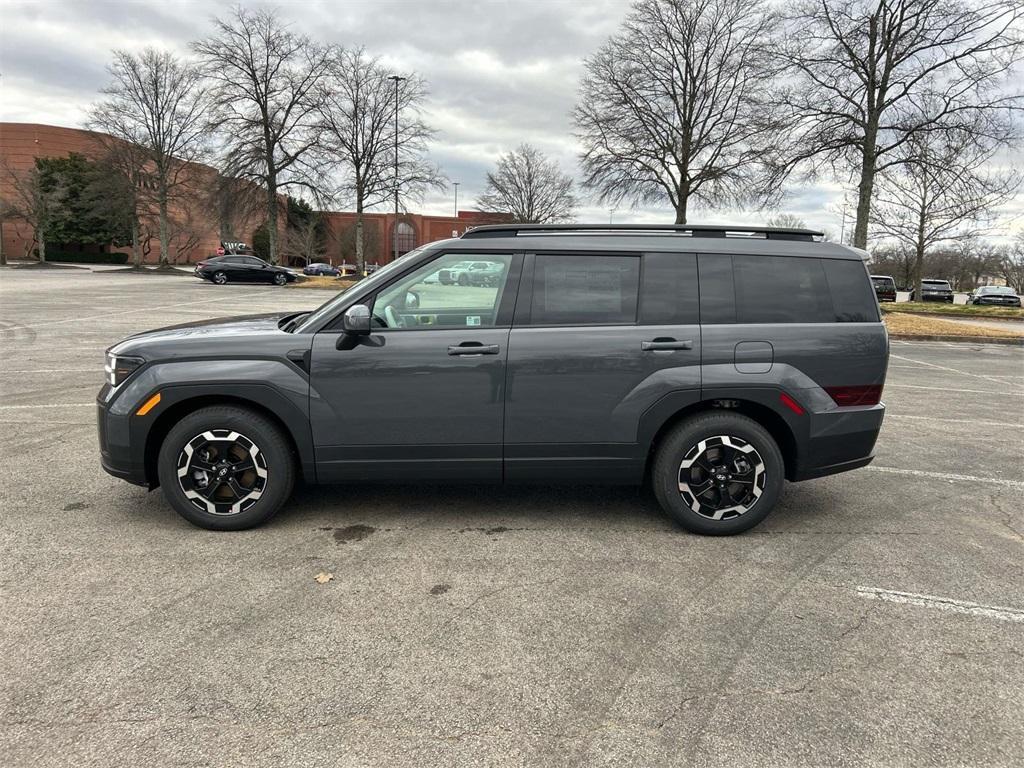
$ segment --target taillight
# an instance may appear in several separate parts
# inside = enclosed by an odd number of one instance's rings
[[[882,390],[882,385],[856,385],[854,386],[841,386],[825,387],[825,390],[839,407],[870,405],[877,405],[880,401]]]

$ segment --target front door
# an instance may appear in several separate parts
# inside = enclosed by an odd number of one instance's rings
[[[361,480],[486,482],[501,480],[505,373],[512,311],[522,258],[509,253],[478,254],[445,254],[392,281],[367,302],[372,310],[372,333],[357,338],[329,330],[317,334],[312,348],[310,410],[319,480],[326,482]],[[495,279],[479,285],[439,278],[462,270],[465,262],[487,262]]]

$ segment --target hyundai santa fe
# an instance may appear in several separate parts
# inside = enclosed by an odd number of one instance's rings
[[[226,318],[140,333],[107,351],[107,381],[97,397],[101,464],[112,475],[152,489],[159,486],[172,507],[198,527],[231,531],[261,524],[285,506],[297,479],[308,483],[648,483],[665,511],[691,532],[730,535],[751,528],[770,514],[785,481],[800,481],[863,467],[870,462],[885,410],[880,400],[887,367],[888,339],[861,251],[820,240],[820,232],[792,229],[737,230],[694,226],[635,227],[491,225],[412,251],[310,312]],[[472,289],[436,280],[439,271],[468,262],[484,264],[497,279]]]

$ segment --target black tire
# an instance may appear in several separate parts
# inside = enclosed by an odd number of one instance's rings
[[[219,271],[213,274],[212,280],[215,284],[219,285],[223,285],[228,282],[228,278],[227,274],[222,271]]]
[[[288,276],[284,273],[279,272],[274,275],[272,280],[275,285],[282,286],[288,283]]]
[[[230,531],[247,529],[260,525],[277,513],[291,495],[295,479],[295,462],[289,442],[279,427],[264,416],[248,409],[231,406],[212,406],[189,413],[172,428],[162,443],[158,457],[158,474],[165,498],[178,513],[194,525],[211,530]],[[260,493],[256,498],[247,497],[237,502],[239,509],[233,512],[234,499],[216,503],[187,495],[186,487],[194,484],[191,474],[179,479],[179,466],[192,467],[198,446],[216,445],[215,452],[232,443],[226,439],[210,442],[203,435],[211,433],[215,436],[236,433],[241,439],[238,444],[249,443],[248,454],[253,466],[247,471],[254,481],[248,483],[246,474],[236,475],[242,479],[236,488],[244,487]],[[218,488],[211,492],[216,502],[220,492]],[[192,487],[188,490],[195,494],[203,489]],[[217,512],[209,511],[211,503]]]
[[[469,278],[467,274],[464,273],[458,276],[458,284],[464,287],[469,285]]]
[[[714,411],[689,417],[671,429],[659,443],[651,473],[652,490],[663,509],[688,531],[704,535],[734,535],[750,529],[766,518],[776,504],[784,479],[784,461],[776,443],[769,433],[753,419],[737,413]],[[684,460],[701,459],[705,454],[698,451],[701,441],[708,441],[705,450],[714,449],[720,436],[730,437],[744,459],[753,455],[762,460],[751,467],[751,480],[725,485],[729,488],[754,497],[743,512],[727,512],[723,519],[712,519],[714,504],[705,505],[691,494],[689,502],[681,489]],[[759,495],[745,491],[759,484]],[[714,476],[708,473],[707,482],[715,483]],[[719,492],[711,486],[712,499]],[[754,454],[742,453],[752,446]],[[727,501],[721,508],[730,509]],[[757,465],[764,469],[758,474]],[[691,508],[695,502],[699,510]],[[698,467],[688,471],[697,472]]]

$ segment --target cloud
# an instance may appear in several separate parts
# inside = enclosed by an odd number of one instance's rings
[[[486,0],[345,0],[341,2],[308,1],[277,4],[282,15],[297,30],[325,43],[363,47],[400,71],[418,71],[429,83],[430,95],[425,114],[438,133],[430,154],[451,180],[459,182],[460,207],[469,207],[483,188],[485,174],[499,156],[525,141],[557,159],[567,172],[578,176],[577,147],[569,119],[584,61],[618,27],[630,8],[627,0],[520,0],[511,3]],[[209,33],[211,16],[229,12],[231,3],[182,0],[147,2],[54,0],[4,3],[4,43],[0,50],[0,120],[82,126],[89,106],[108,79],[105,68],[112,48],[135,50],[151,45],[188,55],[188,42]],[[781,209],[804,219],[811,226],[840,232],[843,185],[827,181],[791,184]],[[689,218],[714,223],[759,224],[768,217],[763,211],[694,210]],[[624,207],[610,214],[614,222],[672,222],[673,214],[667,206],[641,206],[634,210]],[[449,213],[454,207],[454,189],[431,193],[418,207],[426,213]],[[581,221],[608,222],[609,209],[586,201],[578,214]],[[1002,209],[1010,226],[1021,227],[1024,200],[1020,197]],[[1019,162],[1019,152],[1006,159]]]

